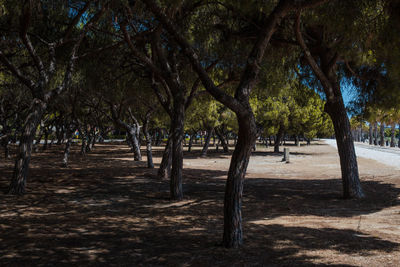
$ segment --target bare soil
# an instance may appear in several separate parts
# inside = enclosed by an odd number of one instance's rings
[[[243,195],[244,245],[241,249],[225,249],[220,245],[223,229],[223,203],[224,189],[230,154],[217,153],[213,147],[207,158],[199,158],[200,145],[191,153],[186,153],[184,163],[184,202],[173,202],[169,201],[169,183],[156,177],[157,169],[147,169],[145,160],[136,163],[126,145],[110,144],[97,145],[86,157],[81,156],[77,145],[73,147],[69,168],[61,168],[62,146],[54,146],[50,149],[33,155],[26,194],[21,197],[0,194],[0,266],[61,266],[65,265],[120,266],[294,266],[302,265],[325,266],[400,266],[400,175],[397,170],[372,160],[359,158],[360,175],[367,198],[363,200],[342,200],[341,195],[342,188],[338,155],[334,148],[320,142],[309,146],[289,146],[291,153],[289,164],[282,162],[282,154],[272,153],[272,148],[258,148],[251,158]],[[0,158],[0,189],[6,190],[12,173],[13,161]],[[161,158],[162,147],[155,147],[156,168]]]

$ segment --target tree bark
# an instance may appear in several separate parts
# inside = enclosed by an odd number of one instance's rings
[[[67,129],[66,134],[67,135],[67,139],[65,145],[63,161],[63,167],[68,167],[68,162],[70,150],[71,144],[72,144],[73,130],[69,129]]]
[[[193,144],[193,139],[195,136],[195,134],[191,134],[189,138],[188,151],[188,152],[192,152],[191,151]]]
[[[371,121],[369,124],[369,145],[372,145],[373,143],[373,127]]]
[[[340,160],[343,189],[343,196],[345,199],[350,198],[360,198],[364,197],[359,178],[358,167],[353,140],[351,134],[351,129],[350,124],[343,101],[341,97],[336,102],[332,103],[327,102],[325,106],[326,111],[330,116],[333,122],[336,139]],[[336,90],[336,94],[342,94]]]
[[[375,120],[374,127],[374,145],[377,146],[378,144],[378,124]]]
[[[390,147],[395,147],[395,123],[392,123],[391,128],[391,138]]]
[[[284,131],[283,127],[281,126],[280,126],[275,140],[274,147],[274,153],[279,153],[279,149],[280,143],[281,142]]]
[[[9,188],[8,193],[20,195],[24,193],[25,191],[27,175],[28,175],[29,165],[31,157],[32,147],[33,140],[38,126],[42,117],[42,115],[47,106],[46,103],[38,99],[34,99],[33,105],[31,111],[26,120],[24,125],[22,134],[19,146],[12,179]]]
[[[183,148],[184,126],[184,119],[185,111],[183,91],[179,91],[178,95],[174,98],[174,107],[171,125],[172,125],[172,164],[170,184],[170,195],[172,200],[177,200],[179,201],[183,199],[182,180],[183,158]]]
[[[146,147],[147,163],[147,167],[150,168],[154,168],[154,166],[152,154],[152,138],[148,128],[149,126],[149,118],[146,114],[146,117],[143,124],[143,132],[145,136],[146,140]]]
[[[223,245],[228,248],[234,247],[235,248],[240,246],[243,242],[242,235],[242,216],[241,212],[243,188],[244,180],[252,148],[256,140],[256,128],[254,116],[250,113],[251,115],[238,119],[239,126],[238,139],[236,146],[232,156],[225,189],[224,208],[224,224]]]
[[[384,132],[385,128],[385,124],[382,122],[381,121],[380,128],[380,146],[385,146],[385,134]]]
[[[201,156],[201,157],[205,157],[207,154],[211,138],[211,137],[213,133],[213,129],[214,128],[210,127],[207,129],[207,133],[204,145],[202,149]]]
[[[158,177],[161,179],[167,179],[169,178],[171,173],[172,157],[171,148],[172,150],[172,143],[171,134],[168,138],[167,143],[164,150],[162,159],[158,172]],[[172,133],[172,129],[170,132]]]

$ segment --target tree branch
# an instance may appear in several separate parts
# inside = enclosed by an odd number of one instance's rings
[[[296,37],[298,42],[304,53],[304,55],[308,63],[312,69],[314,73],[319,80],[326,91],[326,96],[330,101],[334,101],[334,95],[332,85],[325,74],[324,73],[317,63],[307,46],[302,36],[301,30],[300,29],[300,25],[301,13],[298,13],[296,18],[295,29]]]

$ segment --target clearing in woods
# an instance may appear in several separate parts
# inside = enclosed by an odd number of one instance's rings
[[[400,176],[398,170],[369,159],[359,158],[360,176],[367,198],[363,200],[343,200],[339,159],[336,149],[320,141],[310,146],[290,147],[290,164],[281,163],[282,154],[273,154],[271,148],[259,148],[252,155],[245,183],[243,209],[244,229],[244,246],[240,249],[226,249],[219,245],[223,231],[223,201],[225,180],[231,154],[216,153],[214,148],[206,158],[200,158],[200,146],[194,152],[185,154],[184,167],[184,202],[169,202],[169,182],[156,179],[157,168],[147,170],[145,159],[141,162],[135,162],[131,153],[125,145],[115,144],[100,144],[85,157],[79,155],[79,146],[74,146],[71,155],[69,168],[61,168],[62,148],[54,145],[52,149],[33,155],[26,196],[19,197],[0,194],[0,265],[50,265],[54,264],[113,265],[298,265],[400,266]],[[0,164],[0,187],[5,190],[12,174],[13,161],[2,159]],[[162,147],[154,147],[156,168],[160,160]]]

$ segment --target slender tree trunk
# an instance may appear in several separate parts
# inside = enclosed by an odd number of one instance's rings
[[[360,182],[359,177],[357,160],[354,147],[354,143],[351,134],[351,129],[350,124],[343,101],[343,98],[341,97],[340,88],[336,88],[336,93],[340,96],[336,102],[332,103],[326,102],[325,109],[330,116],[332,120],[334,127],[337,144],[340,159],[343,188],[343,198],[362,198],[364,195]]]
[[[205,157],[207,154],[211,138],[213,132],[213,128],[209,127],[207,130],[207,132],[205,142],[203,148],[202,147],[201,157]]]
[[[43,150],[46,150],[48,145],[48,142],[49,132],[47,128],[44,130],[44,134],[45,138],[44,143]]]
[[[146,140],[146,147],[147,163],[147,167],[150,168],[154,168],[154,166],[152,154],[152,138],[150,134],[148,129],[149,123],[149,119],[147,116],[146,118],[143,125],[143,132],[145,136]]]
[[[373,143],[373,127],[371,121],[369,124],[369,145],[372,145]]]
[[[67,129],[66,133],[67,137],[67,139],[65,145],[63,161],[63,166],[67,168],[68,166],[68,161],[69,157],[70,149],[72,143],[73,131],[71,129]]]
[[[216,128],[215,131],[218,137],[223,148],[224,153],[228,153],[229,152],[229,148],[227,142],[227,141],[223,132],[221,132],[223,131]]]
[[[377,146],[378,144],[378,124],[375,120],[374,127],[374,145]]]
[[[224,208],[224,224],[223,245],[228,248],[234,247],[235,248],[239,247],[243,242],[242,235],[242,217],[241,210],[242,204],[243,184],[252,148],[256,139],[256,126],[254,116],[252,115],[241,118],[238,118],[239,125],[238,140],[232,156],[225,189]]]
[[[83,129],[81,127],[80,132],[80,134],[82,141],[80,153],[83,156],[87,155],[86,154],[87,138],[86,134],[85,134]]]
[[[382,122],[381,121],[380,130],[380,146],[385,146],[385,134],[384,132],[385,128],[385,124]]]
[[[189,152],[191,152],[192,147],[193,143],[193,139],[195,136],[195,134],[191,134],[189,138],[188,151]]]
[[[390,147],[395,147],[395,123],[392,123],[391,128],[391,138]]]
[[[274,145],[274,153],[279,153],[279,148],[281,140],[282,139],[284,130],[282,126],[280,126],[280,127],[277,134]]]
[[[161,179],[167,179],[169,178],[171,173],[172,157],[172,142],[171,135],[170,135],[167,141],[167,143],[164,150],[162,159],[158,172],[158,177]],[[172,128],[170,132],[171,134],[172,132]]]
[[[183,147],[184,125],[184,115],[185,110],[184,105],[184,99],[180,90],[179,95],[175,97],[174,104],[174,108],[172,122],[172,164],[170,184],[170,193],[171,199],[180,201],[183,197],[182,182],[183,158]]]
[[[12,179],[9,188],[8,193],[21,195],[25,192],[26,180],[28,175],[30,159],[31,159],[32,145],[36,130],[41,119],[44,111],[47,105],[43,102],[35,98],[31,111],[26,120],[23,129],[21,137],[16,160]]]

